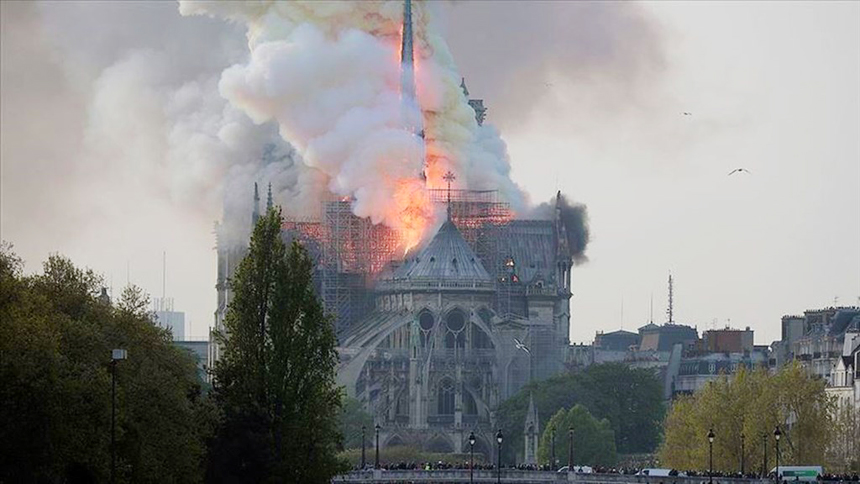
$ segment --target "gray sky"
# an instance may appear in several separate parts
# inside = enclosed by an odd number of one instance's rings
[[[758,344],[778,338],[780,315],[833,304],[857,304],[860,296],[860,2],[662,2],[657,3],[505,2],[458,2],[444,6],[446,37],[473,96],[485,98],[489,121],[499,126],[512,157],[513,177],[538,201],[548,200],[558,188],[589,207],[592,235],[588,261],[574,272],[572,341],[591,341],[596,330],[633,329],[647,323],[652,294],[656,322],[664,321],[667,272],[675,274],[676,320],[703,329],[716,325],[755,328]],[[236,156],[253,135],[239,136],[233,151],[214,151],[204,134],[222,131],[209,120],[222,117],[225,108],[214,84],[223,69],[248,55],[241,28],[205,17],[181,18],[172,2],[56,3],[0,2],[0,238],[11,242],[33,271],[49,253],[59,252],[102,273],[117,289],[128,279],[160,297],[162,251],[168,251],[167,292],[191,322],[190,336],[204,338],[213,316],[215,266],[213,222],[219,218],[224,159]],[[753,173],[725,176],[739,166]],[[232,126],[241,132],[245,125],[240,118]]]

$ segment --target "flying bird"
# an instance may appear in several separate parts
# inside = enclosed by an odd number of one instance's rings
[[[735,173],[740,173],[744,172],[748,174],[750,174],[752,173],[748,170],[744,168],[737,168],[733,170],[727,175],[729,176],[733,175]]]
[[[690,116],[693,114],[690,112],[682,112],[682,115],[686,116]]]
[[[513,338],[515,345],[517,349],[525,351],[526,353],[530,354],[530,351],[526,345],[516,338]]]

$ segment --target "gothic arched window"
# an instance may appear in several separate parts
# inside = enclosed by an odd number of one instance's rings
[[[447,331],[445,339],[445,348],[465,348],[465,332],[464,330],[466,322],[465,315],[461,310],[455,309],[448,313],[445,322]]]
[[[419,325],[420,329],[420,339],[422,348],[426,347],[430,338],[430,333],[433,328],[435,323],[435,319],[433,315],[430,311],[425,310],[420,313],[418,320]]]
[[[441,381],[439,385],[439,389],[437,395],[437,413],[440,415],[454,415],[454,385],[452,381],[446,378]]]

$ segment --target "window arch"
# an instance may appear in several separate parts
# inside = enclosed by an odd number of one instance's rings
[[[462,331],[465,325],[465,315],[460,309],[456,309],[449,312],[446,318],[446,325],[449,331],[458,332]]]
[[[466,325],[466,318],[464,312],[459,309],[454,309],[447,314],[445,318],[445,324],[446,330],[444,342],[444,346],[447,348],[465,348],[465,343],[466,341],[464,329]]]
[[[437,414],[442,415],[454,415],[454,397],[455,391],[453,382],[450,379],[446,378],[440,382],[437,394]]]
[[[421,329],[425,331],[431,331],[435,322],[435,319],[430,311],[424,309],[419,315],[418,321]]]
[[[427,347],[430,339],[430,334],[435,324],[435,318],[431,312],[425,309],[426,310],[421,311],[418,317],[418,323],[420,330],[419,337],[422,349],[423,348]]]

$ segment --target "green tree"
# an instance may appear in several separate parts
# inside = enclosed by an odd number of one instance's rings
[[[541,464],[550,463],[552,453],[551,448],[553,440],[552,435],[555,431],[555,455],[559,466],[567,465],[569,457],[569,445],[570,439],[569,430],[573,428],[574,465],[605,466],[614,466],[617,460],[614,431],[607,419],[598,420],[582,405],[577,405],[569,410],[561,409],[552,417],[545,427],[539,443],[538,458]]]
[[[772,434],[778,424],[784,434],[780,445],[781,463],[788,465],[823,464],[828,441],[833,432],[833,404],[825,391],[824,382],[808,375],[796,362],[784,368],[776,375],[770,375],[764,368],[752,371],[742,368],[734,375],[721,377],[711,382],[693,395],[675,400],[664,425],[665,438],[660,449],[661,460],[666,466],[681,469],[708,469],[708,444],[706,435],[712,427],[716,436],[713,445],[715,471],[739,472],[741,459],[741,435],[745,440],[743,460],[747,471],[761,471],[765,440],[769,448],[770,468],[774,463],[774,444]]]
[[[64,481],[77,479],[107,481],[110,463],[110,416],[111,406],[110,349],[127,348],[129,357],[117,366],[117,453],[119,482],[197,482],[202,476],[203,442],[209,430],[208,409],[200,394],[200,384],[192,358],[173,344],[168,332],[157,327],[138,303],[147,300],[139,290],[126,291],[139,297],[134,305],[129,295],[117,308],[98,298],[102,280],[91,271],[78,269],[67,259],[54,255],[45,262],[43,274],[22,277],[20,262],[8,246],[0,247],[0,425],[0,482]]]
[[[850,395],[839,404],[834,416],[834,431],[828,447],[828,453],[827,470],[834,472],[860,472],[860,409],[852,405]]]
[[[648,452],[654,451],[659,440],[664,413],[662,386],[653,372],[645,369],[633,369],[621,363],[607,363],[591,366],[580,372],[563,374],[543,381],[531,383],[500,405],[497,413],[507,444],[503,447],[504,459],[510,462],[514,459],[516,452],[522,452],[524,423],[528,405],[529,394],[533,394],[539,415],[553,415],[561,409],[569,409],[581,403],[597,420],[607,419],[614,433],[617,451],[621,453]]]
[[[336,454],[341,442],[337,419],[341,395],[335,384],[336,342],[332,325],[314,291],[312,280],[312,262],[300,243],[294,242],[288,250],[281,237],[282,220],[279,212],[271,210],[255,226],[247,255],[240,263],[232,280],[233,297],[224,321],[225,333],[217,336],[223,347],[222,357],[214,369],[213,395],[223,417],[211,447],[208,478],[214,482],[256,482],[267,480],[290,482],[327,482],[340,469]]]

